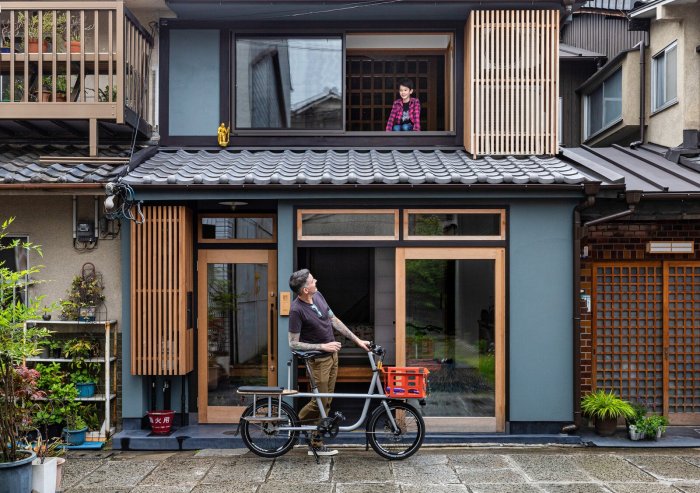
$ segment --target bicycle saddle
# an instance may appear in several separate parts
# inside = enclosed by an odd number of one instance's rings
[[[330,354],[322,351],[314,350],[306,351],[296,350],[292,350],[291,352],[298,357],[306,359],[309,359],[321,356],[327,355]]]

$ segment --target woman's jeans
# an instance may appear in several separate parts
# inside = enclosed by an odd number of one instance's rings
[[[412,131],[414,126],[410,123],[405,123],[403,124],[398,124],[394,125],[392,130],[395,131]]]

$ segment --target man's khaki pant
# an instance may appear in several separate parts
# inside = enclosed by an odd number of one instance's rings
[[[320,393],[334,393],[338,369],[338,353],[336,352],[327,357],[320,359],[316,359],[309,361],[309,365],[313,379]],[[305,420],[311,420],[315,418],[319,418],[320,414],[316,399],[312,398],[310,402],[303,407],[299,413],[299,417],[302,424],[307,424]],[[327,415],[328,415],[332,398],[322,398],[322,402]]]

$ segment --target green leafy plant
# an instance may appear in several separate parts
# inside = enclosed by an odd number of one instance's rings
[[[662,434],[668,425],[668,420],[665,416],[659,415],[653,415],[644,417],[635,423],[639,432],[643,433],[647,439],[655,439],[657,436],[660,429]]]
[[[636,423],[641,420],[645,417],[647,413],[647,409],[644,405],[637,402],[632,402],[630,404],[635,414],[627,419],[627,425],[637,424]]]
[[[38,385],[39,389],[46,391],[50,390],[55,385],[62,385],[64,378],[64,373],[61,368],[60,364],[56,362],[53,362],[48,364],[39,363],[34,367],[39,373]]]
[[[62,313],[62,317],[69,320],[77,320],[81,307],[98,306],[104,302],[103,287],[101,279],[97,276],[85,276],[78,275],[73,278],[67,299],[60,302]]]
[[[78,391],[73,383],[60,383],[52,385],[46,393],[47,401],[43,402],[41,408],[36,414],[35,419],[37,424],[46,426],[50,425],[66,423],[70,415],[75,413],[80,404],[75,400],[78,396]]]
[[[87,427],[86,422],[77,410],[74,411],[67,416],[65,423],[67,424],[65,426],[67,430],[81,430]]]
[[[629,418],[634,416],[634,410],[630,404],[616,396],[612,391],[606,393],[603,389],[598,391],[584,396],[581,403],[581,407],[583,414],[591,418],[604,420],[609,419],[616,419],[622,417]]]
[[[80,409],[80,415],[84,420],[89,430],[100,430],[101,425],[96,404],[83,404]]]
[[[70,381],[74,384],[97,383],[96,368],[95,363],[87,363],[85,367],[72,369],[70,373]]]
[[[40,24],[38,11],[29,12],[28,21],[24,11],[18,11],[16,18],[16,23],[18,26],[18,31],[22,33],[22,27],[26,27],[27,39],[38,39],[39,35],[39,26]],[[50,10],[43,13],[41,21],[43,39],[47,39],[52,36],[54,23],[53,18],[53,14]],[[66,13],[56,11],[56,31],[57,37],[61,37],[65,33],[67,20]]]
[[[28,296],[25,301],[21,295],[26,292],[28,286],[39,282],[30,279],[40,272],[41,266],[33,266],[26,269],[12,270],[0,261],[0,462],[13,462],[19,459],[20,443],[24,434],[32,425],[33,412],[37,402],[42,396],[37,384],[39,373],[23,366],[23,361],[27,358],[34,356],[40,352],[40,346],[51,333],[45,328],[31,324],[25,328],[25,321],[37,319],[40,315],[42,297]],[[31,243],[17,240],[0,243],[0,250],[9,250],[14,252],[16,248],[22,248],[41,256],[41,248]],[[10,218],[0,224],[0,241],[7,236],[14,218]]]
[[[103,88],[98,88],[98,102],[108,102],[110,94],[110,86],[108,85]],[[115,85],[111,89],[111,101],[116,103],[117,97],[117,89]]]
[[[93,356],[96,350],[95,345],[89,340],[74,338],[75,339],[70,339],[64,342],[63,348],[65,357],[80,360]]]

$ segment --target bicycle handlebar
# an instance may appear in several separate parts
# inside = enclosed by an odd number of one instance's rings
[[[371,340],[369,345],[371,352],[378,356],[383,356],[385,353],[385,349],[382,347],[378,345],[374,344],[375,343]]]

